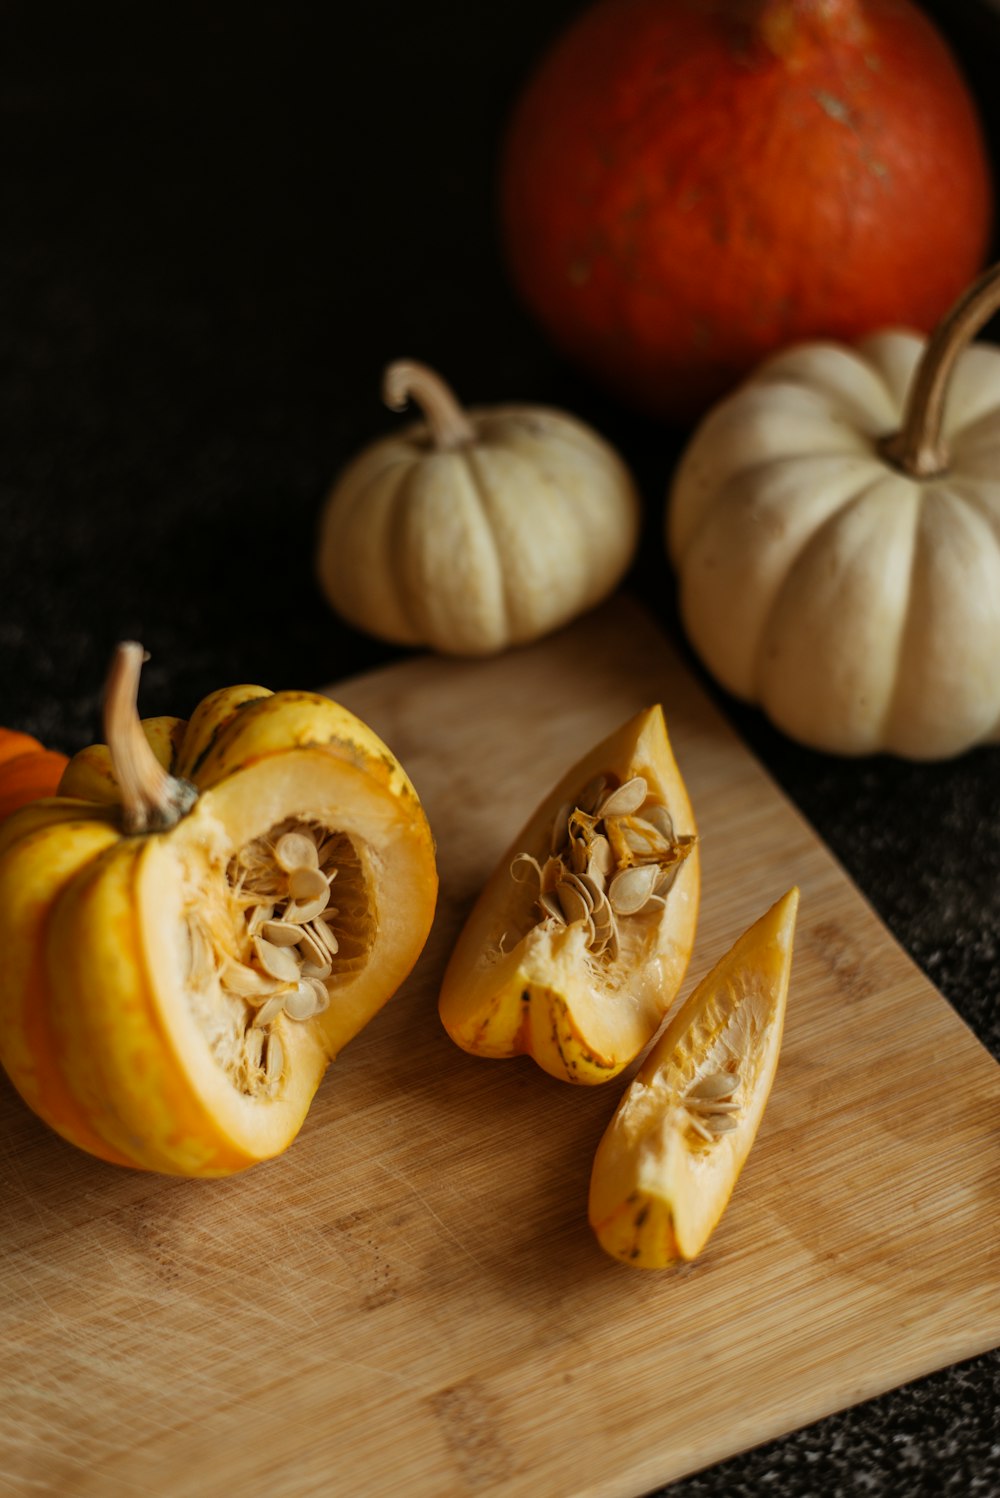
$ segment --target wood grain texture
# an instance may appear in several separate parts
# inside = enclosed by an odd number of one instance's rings
[[[632,1495],[1000,1341],[1000,1254],[994,1233],[1000,1189],[1000,1069],[898,946],[814,835],[718,716],[643,614],[621,600],[547,642],[482,665],[419,659],[343,685],[334,694],[365,717],[402,758],[421,792],[437,837],[443,888],[431,940],[410,982],[332,1067],[298,1143],[281,1159],[223,1183],[188,1183],[119,1171],[78,1154],[42,1129],[4,1083],[0,1096],[0,1231],[5,1287],[1,1310],[0,1493],[189,1498],[243,1495]],[[603,1256],[585,1223],[590,1160],[627,1078],[587,1090],[554,1082],[527,1061],[486,1062],[457,1051],[436,1019],[436,986],[468,903],[519,824],[576,756],[642,705],[660,699],[699,820],[704,866],[701,924],[685,994],[737,935],[793,882],[802,899],[783,1054],[762,1129],[724,1219],[699,1263],[666,1273],[635,1272]]]

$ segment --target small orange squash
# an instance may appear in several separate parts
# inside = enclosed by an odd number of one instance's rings
[[[38,798],[54,794],[68,762],[68,757],[56,751],[46,749],[38,740],[27,734],[6,728],[0,728],[0,820]]]
[[[432,837],[416,792],[396,758],[364,723],[324,696],[239,685],[207,696],[187,723],[171,717],[140,722],[135,707],[142,650],[132,643],[119,648],[107,688],[104,744],[82,751],[68,764],[58,795],[25,807],[0,826],[0,941],[6,956],[0,980],[0,1062],[29,1107],[67,1140],[109,1161],[171,1174],[220,1177],[282,1152],[297,1134],[328,1063],[399,987],[422,949],[434,913],[437,885]]]

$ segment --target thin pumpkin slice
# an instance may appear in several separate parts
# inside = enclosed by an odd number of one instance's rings
[[[105,718],[107,743],[80,752],[65,769],[58,796],[28,805],[0,827],[0,936],[6,956],[0,983],[0,1062],[28,1105],[66,1140],[108,1161],[171,1174],[220,1177],[278,1154],[296,1137],[327,1065],[401,985],[423,947],[434,913],[437,884],[432,834],[414,788],[393,753],[355,715],[319,694],[241,687],[217,693],[200,705],[189,724],[167,717],[140,722],[135,706],[142,647],[121,645],[109,679]]]
[[[693,945],[699,901],[700,875],[695,821],[687,790],[672,751],[660,705],[642,711],[576,763],[541,804],[500,861],[467,919],[447,967],[438,1008],[446,1031],[459,1046],[477,1056],[501,1058],[527,1054],[555,1078],[589,1084],[610,1080],[629,1064],[654,1035],[682,981]]]
[[[782,1040],[799,891],[794,887],[743,935],[682,1004],[627,1089],[599,1145],[593,1165],[589,1199],[589,1220],[602,1247],[612,1256],[638,1268],[662,1268],[700,1255],[723,1213],[756,1136],[773,1083]]]

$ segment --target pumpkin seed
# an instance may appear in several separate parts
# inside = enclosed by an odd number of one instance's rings
[[[560,923],[564,923],[565,917],[560,903],[555,894],[551,892],[545,892],[539,896],[538,903],[545,916],[553,918]]]
[[[284,982],[297,982],[299,975],[299,961],[293,950],[286,946],[277,946],[260,936],[252,939],[253,950],[262,968],[273,977]]]
[[[673,844],[676,840],[673,820],[666,806],[658,803],[647,803],[641,809],[642,819],[654,827],[667,844]]]
[[[550,854],[556,854],[564,844],[567,834],[567,824],[573,808],[571,803],[567,803],[559,809],[553,822],[550,843]]]
[[[586,870],[589,860],[589,849],[587,843],[581,838],[571,838],[569,844],[570,860],[573,872],[579,874]]]
[[[246,1063],[248,1068],[255,1071],[260,1069],[262,1059],[265,1036],[261,1029],[252,1028],[246,1032],[244,1039]]]
[[[325,989],[325,982],[332,974],[332,964],[328,961],[319,964],[308,961],[303,963],[301,971],[303,979],[316,980],[323,984]]]
[[[309,976],[306,980],[313,988],[316,995],[317,1005],[316,1013],[322,1013],[330,1006],[330,996],[328,991],[324,982],[313,976]]]
[[[287,999],[284,994],[271,997],[258,1009],[253,1022],[255,1027],[263,1028],[271,1024],[283,1011]]]
[[[325,897],[324,904],[329,898],[329,886],[326,877],[318,868],[304,867],[297,867],[290,872],[288,881],[289,891],[294,900],[306,902],[321,896]]]
[[[287,995],[284,1005],[286,1014],[293,1020],[300,1021],[305,1021],[312,1018],[318,1010],[317,994],[311,985],[305,982],[300,982],[296,989]]]
[[[649,793],[646,779],[642,775],[632,777],[606,796],[599,806],[599,815],[603,820],[610,816],[625,816],[639,810]]]
[[[608,902],[605,898],[600,904],[594,907],[591,917],[595,934],[595,940],[602,948],[606,946],[612,935],[616,930],[614,915]]]
[[[304,925],[310,923],[323,913],[328,903],[329,897],[329,889],[325,893],[307,901],[290,900],[284,911],[284,919],[299,925]]]
[[[229,958],[224,962],[220,974],[220,979],[224,988],[240,997],[259,1003],[265,998],[273,994],[277,985],[271,978],[248,966]]]
[[[605,775],[599,775],[590,781],[580,794],[576,805],[583,811],[590,814],[594,814],[604,792],[607,784]]]
[[[295,924],[279,919],[271,919],[261,925],[259,934],[264,939],[276,946],[290,946],[295,945],[299,942],[301,935],[301,928]]]
[[[274,849],[274,859],[285,872],[291,873],[301,868],[318,868],[319,858],[315,841],[307,833],[295,831],[286,833],[277,840]]]
[[[274,911],[273,903],[267,904],[256,904],[250,908],[248,919],[248,931],[251,936],[257,934],[265,923],[272,919]]]
[[[662,858],[669,854],[670,846],[654,826],[637,817],[621,818],[621,830],[624,841],[634,854],[642,858]]]
[[[520,852],[512,861],[509,867],[510,877],[517,883],[530,883],[533,876],[538,879],[539,885],[541,885],[542,875],[541,867],[536,859],[526,852]]]
[[[569,925],[588,920],[590,915],[590,905],[585,897],[575,885],[566,880],[558,886],[556,893],[565,921]]]
[[[640,912],[646,904],[653,892],[659,874],[658,865],[650,864],[620,870],[612,880],[608,888],[608,898],[616,915],[625,916]]]
[[[599,875],[595,877],[588,872],[578,876],[578,881],[592,908],[605,900],[605,888],[603,876]]]
[[[328,954],[326,946],[315,936],[314,925],[294,927],[298,935],[298,949],[304,961],[313,963],[317,966],[322,966],[328,962]]]
[[[602,834],[598,834],[593,839],[590,845],[588,863],[586,872],[593,878],[600,876],[603,885],[615,870],[615,857],[608,838]]]
[[[686,1089],[684,1099],[713,1100],[729,1097],[738,1087],[738,1079],[728,1072],[716,1072],[703,1076]]]
[[[310,929],[319,942],[323,945],[330,956],[336,955],[339,950],[339,942],[336,936],[325,919],[318,919],[311,923]],[[324,915],[330,914],[329,909]]]
[[[282,1045],[273,1030],[268,1033],[267,1041],[265,1069],[267,1081],[272,1084],[279,1082],[284,1066],[284,1059]]]

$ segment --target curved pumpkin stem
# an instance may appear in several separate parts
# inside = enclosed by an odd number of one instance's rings
[[[384,372],[382,393],[385,404],[394,411],[402,411],[411,400],[420,407],[428,424],[435,447],[445,451],[475,442],[475,430],[448,384],[427,365],[414,360],[399,360],[388,366]]]
[[[140,644],[129,640],[117,645],[106,682],[104,701],[104,734],[121,794],[124,830],[129,834],[168,829],[194,806],[198,793],[194,786],[169,774],[156,758],[142,728],[137,708],[139,678],[146,653]]]
[[[949,455],[942,431],[947,394],[955,363],[967,344],[1000,308],[1000,265],[994,265],[972,284],[935,329],[925,348],[909,391],[901,430],[880,442],[880,452],[895,466],[912,477],[931,477],[947,471]]]

